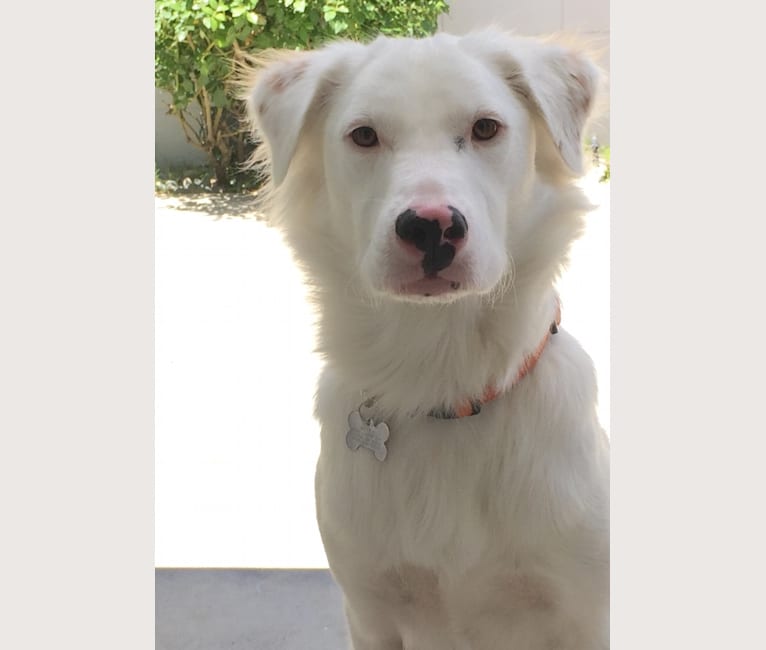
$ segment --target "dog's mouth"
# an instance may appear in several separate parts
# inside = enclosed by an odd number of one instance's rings
[[[445,296],[458,293],[463,285],[460,281],[448,279],[437,274],[432,274],[411,282],[403,284],[399,287],[398,293],[403,296],[414,296],[428,298],[432,297]]]
[[[444,268],[432,269],[423,264],[422,252],[415,253],[400,246],[395,246],[390,253],[386,254],[383,260],[376,259],[370,285],[376,293],[384,294],[390,297],[408,301],[424,302],[451,302],[472,293],[476,293],[481,290],[476,281],[477,276],[472,259],[465,251],[461,251],[458,257]]]

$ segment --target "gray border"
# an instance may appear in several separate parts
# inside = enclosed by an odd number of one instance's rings
[[[0,334],[0,477],[3,614],[0,629],[0,648],[151,649],[154,612],[153,527],[153,3],[108,5],[93,1],[75,4],[42,2],[8,14],[3,37],[3,159],[0,249],[1,304]]]
[[[766,647],[766,630],[762,623],[764,567],[764,478],[763,370],[765,349],[759,326],[763,319],[763,197],[764,105],[762,80],[764,11],[751,4],[666,3],[655,0],[639,3],[613,3],[611,16],[612,164],[612,435],[612,647],[622,650]]]

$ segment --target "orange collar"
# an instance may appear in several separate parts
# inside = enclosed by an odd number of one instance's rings
[[[440,419],[454,419],[476,415],[481,411],[482,406],[496,399],[503,391],[490,384],[479,398],[467,399],[455,406],[431,410],[428,415]],[[524,357],[510,388],[518,384],[535,366],[542,354],[552,334],[556,334],[561,321],[561,313],[560,304],[557,299],[556,315],[548,330],[534,351]]]

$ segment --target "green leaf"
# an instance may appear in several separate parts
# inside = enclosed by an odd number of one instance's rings
[[[337,15],[335,10],[325,10],[324,14],[324,18],[328,23],[332,21],[335,17]]]
[[[226,106],[228,102],[227,96],[222,88],[219,88],[214,91],[212,98],[212,104],[218,108],[222,108]]]
[[[259,24],[259,22],[263,21],[263,17],[257,13],[253,11],[247,13],[247,19],[251,24],[255,25]]]
[[[293,8],[295,12],[300,13],[304,13],[306,8],[306,0],[296,0],[294,3]]]
[[[340,20],[332,21],[331,26],[333,31],[336,35],[348,29],[348,24],[344,21]]]

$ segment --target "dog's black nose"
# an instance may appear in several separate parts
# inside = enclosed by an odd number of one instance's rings
[[[439,244],[441,240],[442,229],[437,219],[430,220],[420,217],[414,210],[408,209],[399,215],[397,219],[395,228],[397,236],[406,242],[413,243],[420,251],[426,251]]]
[[[452,206],[448,206],[452,218],[451,223],[444,231],[444,238],[454,242],[465,237],[468,229],[468,224],[463,214],[458,210]]]
[[[395,228],[396,234],[402,241],[412,244],[419,250],[424,252],[423,269],[427,275],[432,275],[452,264],[457,248],[466,235],[468,227],[466,220],[460,211],[451,206],[439,206],[405,210],[397,217]]]

